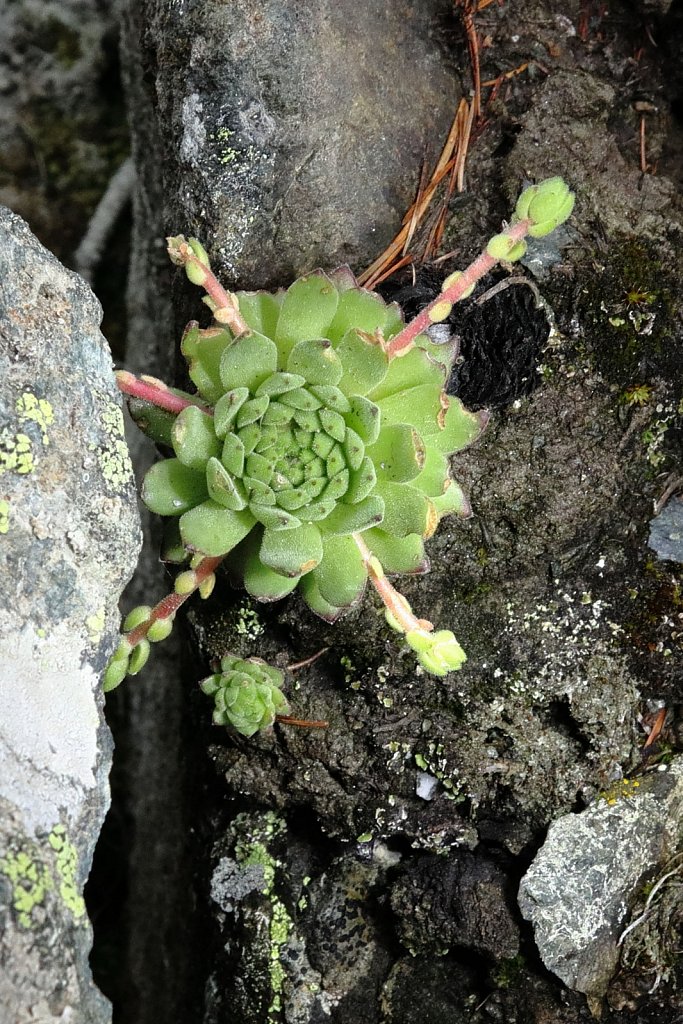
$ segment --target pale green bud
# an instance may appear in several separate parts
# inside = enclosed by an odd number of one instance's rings
[[[124,659],[110,660],[109,664],[104,674],[103,681],[103,691],[108,692],[118,687],[128,673],[128,658]]]
[[[143,639],[134,649],[130,657],[128,672],[129,675],[133,676],[139,673],[145,665],[149,657],[150,651],[150,644],[147,639]]]
[[[143,623],[147,621],[152,610],[150,606],[137,606],[131,610],[124,620],[122,627],[123,632],[130,632]]]
[[[158,619],[153,622],[147,633],[147,639],[152,643],[160,642],[169,636],[173,627],[173,616],[170,617]]]

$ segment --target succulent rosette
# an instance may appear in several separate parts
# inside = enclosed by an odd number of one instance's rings
[[[213,720],[215,724],[233,727],[244,736],[250,737],[258,731],[269,728],[279,714],[287,714],[290,706],[280,688],[283,682],[283,673],[257,658],[241,659],[235,656],[228,655],[221,660],[221,671],[207,678],[200,684],[203,692],[214,698]]]
[[[424,333],[406,353],[391,359],[387,343],[405,327],[399,307],[360,287],[347,268],[327,274],[317,271],[295,281],[285,292],[235,292],[242,327],[238,332],[221,323],[204,331],[192,323],[181,345],[197,395],[183,395],[192,402],[175,416],[140,403],[136,418],[149,433],[172,447],[175,456],[159,462],[147,472],[142,493],[146,505],[157,514],[177,518],[181,543],[186,551],[226,559],[226,564],[253,597],[264,602],[280,599],[297,587],[312,610],[330,622],[359,602],[369,570],[353,535],[360,536],[388,574],[425,572],[428,568],[424,545],[445,514],[468,514],[468,503],[449,472],[449,456],[472,442],[482,431],[486,414],[470,412],[443,390],[454,354],[452,346],[435,346]]]

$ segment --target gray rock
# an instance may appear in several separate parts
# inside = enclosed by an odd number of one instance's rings
[[[658,869],[676,850],[683,818],[683,758],[677,758],[667,770],[657,771],[638,780],[623,780],[582,813],[566,815],[551,824],[545,843],[521,883],[518,903],[525,918],[534,924],[536,942],[544,963],[570,988],[586,993],[596,1006],[606,991],[619,959],[619,940],[643,883],[653,879]]]
[[[154,85],[129,77],[134,107],[133,144],[142,168],[142,191],[150,195],[149,168],[158,179],[163,161],[163,223],[146,221],[147,232],[196,234],[208,248],[224,280],[250,288],[289,283],[293,276],[322,264],[329,268],[345,261],[360,267],[374,258],[394,235],[413,196],[426,146],[435,154],[441,146],[457,106],[457,80],[447,25],[453,24],[451,5],[445,0],[417,4],[371,0],[361,5],[349,0],[311,5],[270,0],[229,5],[212,0],[198,5],[170,5],[160,0],[127,5],[125,37],[143,69],[153,69]],[[150,103],[158,124],[137,112]],[[150,153],[158,148],[156,163],[150,167]]]
[[[659,515],[651,520],[648,546],[654,550],[660,559],[683,563],[683,502],[680,497],[676,496],[669,501]]]
[[[118,629],[117,598],[133,569],[140,541],[132,475],[109,351],[98,329],[102,311],[90,290],[42,247],[19,217],[0,209],[0,565],[8,597],[0,611],[0,914],[3,925],[0,953],[5,970],[0,981],[0,1020],[68,1020],[74,1024],[109,1021],[109,1006],[93,985],[87,961],[91,938],[82,892],[109,799],[110,735],[103,721],[99,679]]]

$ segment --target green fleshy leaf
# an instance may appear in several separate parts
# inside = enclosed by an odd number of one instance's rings
[[[245,386],[231,390],[222,395],[215,405],[214,410],[214,429],[217,436],[221,438],[225,436],[232,427],[239,411],[249,397],[249,391]]]
[[[383,332],[386,341],[388,341],[402,330],[405,325],[405,319],[402,311],[399,305],[395,301],[387,306],[387,314]]]
[[[377,439],[380,429],[381,418],[378,406],[363,396],[355,395],[350,398],[351,409],[349,413],[345,415],[345,420],[348,426],[355,431],[366,445],[373,444]]]
[[[464,493],[458,484],[454,480],[449,480],[447,488],[440,495],[434,496],[431,499],[434,506],[440,519],[449,514],[454,513],[464,518],[468,518],[471,514],[471,507]]]
[[[295,512],[309,501],[309,493],[305,485],[293,488],[285,488],[277,492],[277,502],[279,506],[289,511]]]
[[[358,288],[359,286],[357,279],[348,264],[344,264],[327,273],[327,275],[334,285],[340,295],[352,288]]]
[[[350,475],[348,470],[344,469],[335,475],[329,482],[327,486],[321,495],[322,499],[333,499],[337,501],[345,495],[348,489]]]
[[[356,432],[350,428],[347,428],[342,446],[347,464],[350,470],[357,470],[361,465],[365,455],[365,446],[362,440]]]
[[[275,505],[276,501],[275,493],[271,487],[262,481],[252,478],[244,477],[243,480],[249,496],[249,501],[257,504],[266,505]]]
[[[220,363],[220,378],[223,385],[222,391],[246,386],[252,394],[277,368],[277,348],[272,340],[263,335],[255,333],[250,335],[244,335],[236,339],[224,350]]]
[[[434,497],[443,494],[449,478],[449,462],[445,455],[433,447],[427,446],[426,451],[425,462],[421,473],[411,481],[412,485],[420,490],[429,497]]]
[[[301,374],[309,385],[322,385],[333,386],[337,385],[342,376],[343,370],[341,361],[329,340],[321,338],[300,341],[292,348],[287,361],[287,372]]]
[[[340,413],[345,413],[350,411],[350,404],[345,394],[337,386],[323,385],[319,385],[308,388],[326,407]]]
[[[392,359],[389,365],[388,371],[383,381],[369,393],[368,397],[373,401],[379,403],[381,399],[394,395],[402,394],[415,388],[420,388],[430,385],[435,391],[440,392],[445,386],[445,370],[442,364],[430,358],[426,351],[417,347],[412,349],[403,356]]]
[[[346,463],[343,451],[339,445],[335,445],[331,451],[326,461],[326,475],[331,480],[346,467]]]
[[[163,525],[163,535],[160,554],[160,560],[165,563],[174,564],[181,564],[187,560],[188,554],[184,547],[180,534],[178,517],[164,519]]]
[[[355,503],[361,501],[371,493],[376,485],[377,479],[375,469],[371,459],[365,456],[359,468],[350,472],[350,477],[348,489],[344,497],[345,503]]]
[[[328,408],[321,408],[318,413],[323,428],[327,434],[339,442],[343,442],[346,435],[346,422],[340,413]]]
[[[322,402],[317,398],[306,388],[298,388],[280,396],[278,401],[282,404],[293,409],[308,412],[317,410],[322,407]]]
[[[250,423],[257,422],[263,415],[271,402],[267,394],[260,397],[254,398],[244,403],[237,415],[236,424],[238,428],[242,428]]]
[[[263,291],[243,292],[235,292],[241,315],[251,329],[256,332],[270,338],[274,338],[283,299],[285,294],[283,289],[274,294]]]
[[[328,331],[327,335],[336,344],[351,329],[356,328],[372,335],[378,328],[383,328],[386,320],[386,305],[381,297],[376,293],[360,288],[353,288],[345,291],[340,297],[336,312]]]
[[[489,418],[489,413],[482,411],[473,413],[466,410],[460,400],[452,396],[443,396],[447,403],[446,412],[438,417],[436,427],[425,431],[423,435],[428,447],[434,447],[444,454],[451,454],[466,447],[477,439],[481,434]]]
[[[420,474],[425,462],[425,446],[418,432],[408,424],[388,424],[382,427],[377,442],[366,451],[372,460],[379,478],[396,482],[404,482],[412,480]]]
[[[244,472],[245,456],[245,450],[243,442],[237,435],[231,433],[226,436],[223,447],[221,458],[222,463],[228,472],[237,478],[241,478]]]
[[[181,350],[188,361],[189,376],[202,396],[211,404],[216,403],[226,389],[221,380],[220,369],[222,355],[232,342],[232,336],[226,329],[214,328],[200,334],[197,328],[193,328],[185,336],[181,344]]]
[[[230,567],[235,569],[243,579],[244,587],[251,596],[260,601],[268,602],[280,600],[296,588],[299,577],[289,578],[277,573],[262,563],[259,557],[259,550],[261,542],[261,530],[254,529],[249,535],[238,547],[231,557]]]
[[[396,537],[405,537],[410,534],[417,534],[421,536],[430,535],[435,524],[433,511],[430,500],[420,491],[409,484],[378,481],[374,492],[382,497],[385,503],[385,515],[383,525],[385,531]]]
[[[266,395],[272,398],[303,386],[306,382],[305,378],[296,373],[276,372],[266,379],[258,388],[255,393],[256,397],[260,397]]]
[[[222,446],[214,431],[213,417],[203,412],[195,406],[188,406],[177,415],[172,432],[172,444],[176,455],[180,462],[192,469],[200,470],[205,469],[206,463],[209,458],[219,455]]]
[[[218,459],[212,458],[207,462],[206,471],[206,476],[209,498],[226,508],[236,511],[241,511],[246,507],[247,503],[244,491],[240,481],[235,481],[232,476]]]
[[[413,426],[426,442],[438,428],[438,418],[442,410],[441,397],[442,393],[435,384],[426,384],[379,399],[377,405],[380,410],[382,427],[394,423],[404,423]]]
[[[130,414],[139,429],[156,443],[171,447],[171,440],[172,430],[177,414],[160,408],[151,402],[145,400],[129,397],[127,403]]]
[[[319,564],[323,556],[323,545],[319,529],[313,524],[305,524],[297,528],[285,531],[273,531],[266,529],[262,540],[259,557],[264,564],[276,572],[289,577],[296,577],[311,571]]]
[[[227,509],[212,500],[208,500],[185,513],[180,520],[180,529],[183,542],[187,547],[210,556],[221,556],[228,552],[247,535],[255,523],[255,519],[248,510],[238,511]]]
[[[365,395],[381,384],[389,371],[389,361],[385,351],[380,345],[358,330],[349,330],[336,347],[344,369],[344,374],[339,384],[346,394],[354,394]]]
[[[246,477],[260,481],[265,484],[270,485],[273,475],[273,463],[262,455],[257,453],[253,453],[246,458],[245,469],[244,473]]]
[[[262,424],[264,427],[271,426],[280,427],[290,422],[294,414],[294,410],[284,405],[277,401],[271,401],[270,404],[263,417]]]
[[[277,325],[275,337],[280,352],[281,370],[286,367],[290,352],[298,342],[326,337],[328,328],[335,314],[340,296],[331,280],[323,272],[317,272],[298,279],[290,286],[285,295]]]
[[[310,433],[311,435],[321,430],[321,423],[317,412],[310,410],[294,410],[294,420],[302,430]]]
[[[322,598],[313,574],[314,573],[310,573],[299,579],[298,584],[299,590],[305,602],[311,610],[321,618],[329,623],[333,623],[339,619],[349,609],[338,608],[331,605]]]
[[[248,455],[252,453],[262,437],[262,432],[257,424],[250,424],[240,429],[237,435],[241,441],[244,447],[245,454]]]
[[[303,520],[296,516],[276,505],[268,505],[252,502],[249,507],[254,516],[266,529],[274,531],[291,530],[301,526]]]
[[[161,516],[179,516],[204,501],[208,495],[205,473],[191,469],[178,460],[173,458],[160,461],[151,467],[144,479],[141,492],[142,500],[151,511]]]
[[[311,445],[311,449],[319,458],[326,459],[335,446],[335,442],[333,438],[321,432],[319,432],[312,435]]]
[[[313,573],[320,595],[329,605],[338,608],[347,607],[357,602],[363,594],[367,577],[367,570],[355,542],[351,536],[325,536],[323,560]]]
[[[387,574],[419,574],[426,573],[429,569],[429,561],[426,556],[422,537],[416,534],[411,534],[400,538],[392,536],[380,528],[373,528],[364,533],[363,538],[372,552],[378,559]]]
[[[332,498],[312,502],[298,511],[299,518],[303,522],[315,522],[324,520],[336,506],[336,499]]]
[[[364,531],[382,522],[384,515],[384,502],[378,495],[374,494],[357,503],[353,504],[339,503],[325,520],[323,529],[326,534],[345,535]]]

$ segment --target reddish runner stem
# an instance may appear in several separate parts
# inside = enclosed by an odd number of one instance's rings
[[[453,304],[461,299],[465,293],[496,265],[502,261],[492,256],[485,249],[462,273],[458,279],[448,288],[443,291],[395,336],[387,345],[386,350],[390,359],[405,353],[411,348],[416,337],[442,318],[438,316],[432,318],[432,312],[440,305]],[[531,220],[523,219],[505,229],[504,233],[513,244],[522,241],[525,237],[531,224]]]
[[[181,594],[174,592],[163,598],[151,611],[147,619],[124,636],[133,648],[144,638],[155,621],[172,617],[187,600],[215,570],[225,556],[205,557],[197,568],[193,570],[195,577],[194,586],[187,592]]]
[[[213,415],[213,409],[192,398],[185,398],[172,392],[163,382],[152,377],[147,376],[140,378],[127,371],[121,370],[115,372],[116,381],[119,389],[123,394],[146,401],[159,408],[175,414],[190,406],[194,405],[209,415]]]
[[[405,597],[396,590],[387,578],[379,561],[372,553],[363,540],[361,535],[354,533],[353,538],[365,563],[370,581],[374,587],[388,611],[399,624],[404,633],[417,631],[424,632],[431,632],[434,628],[432,623],[427,620],[416,618]]]

